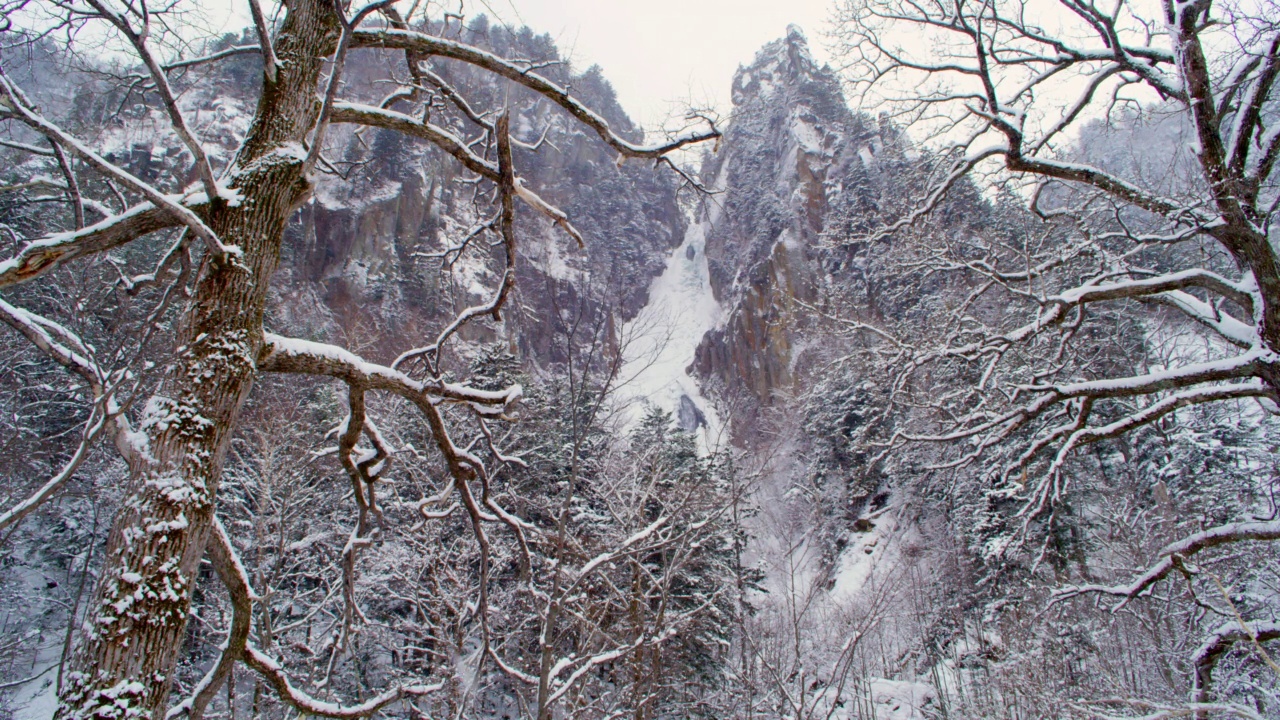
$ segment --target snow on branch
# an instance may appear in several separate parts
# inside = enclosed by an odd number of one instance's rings
[[[185,715],[191,720],[201,720],[205,710],[219,690],[230,676],[235,664],[243,657],[252,622],[252,605],[258,598],[253,591],[246,571],[220,519],[215,516],[207,551],[216,572],[229,592],[232,606],[232,616],[227,638],[220,649],[219,659],[197,683],[189,696],[169,709],[165,715],[165,720],[172,720]]]
[[[449,130],[393,110],[348,102],[336,102],[333,108],[331,119],[333,123],[347,123],[388,129],[429,141],[451,155],[469,170],[494,182],[499,182],[499,170],[496,164],[489,162],[472,151],[468,145]]]
[[[498,117],[494,127],[499,160],[497,184],[500,208],[496,221],[504,252],[505,267],[498,287],[488,302],[463,309],[440,333],[431,345],[410,350],[402,354],[391,364],[396,370],[405,363],[415,359],[422,359],[434,374],[438,375],[440,350],[449,338],[474,319],[489,315],[496,321],[501,321],[501,312],[516,283],[517,241],[514,226],[515,217],[514,202],[522,185],[515,175],[509,132],[509,115],[505,112]],[[544,212],[555,213],[580,243],[582,238],[568,223],[565,215],[529,192],[527,202],[540,204]]]
[[[206,55],[172,62],[164,65],[163,69],[167,72],[178,70],[218,61],[226,58],[249,54],[260,54],[262,50],[261,46],[253,45],[234,46]]]
[[[1250,642],[1255,644],[1280,639],[1280,623],[1263,621],[1245,623],[1238,621],[1225,624],[1210,634],[1192,656],[1191,660],[1195,671],[1193,691],[1197,702],[1208,702],[1210,697],[1213,670],[1219,659],[1237,643]]]
[[[502,176],[500,167],[476,154],[465,142],[448,130],[427,122],[420,121],[408,115],[388,109],[348,102],[339,102],[334,105],[331,122],[356,124],[388,129],[424,139],[434,144],[452,156],[467,169],[495,183],[502,183]],[[524,183],[522,179],[517,178],[513,181],[515,194],[529,206],[549,219],[574,239],[580,247],[584,244],[583,235],[569,222],[568,215],[539,196]]]
[[[500,391],[482,390],[455,383],[415,380],[402,372],[364,360],[353,353],[334,345],[285,337],[271,333],[265,333],[263,346],[258,359],[258,369],[267,372],[319,375],[337,378],[351,385],[367,389],[387,391],[420,404],[430,398],[438,398],[453,402],[466,403],[482,415],[499,415],[522,396],[522,389],[518,384]]]
[[[11,326],[54,361],[84,380],[90,395],[90,412],[81,430],[80,441],[70,457],[58,472],[27,498],[0,515],[0,532],[15,525],[50,498],[72,477],[86,458],[90,449],[105,430],[114,429],[118,436],[128,430],[127,423],[115,403],[114,397],[119,376],[109,376],[96,361],[90,348],[75,334],[60,324],[26,310],[14,306],[0,299],[0,320]]]
[[[656,637],[642,635],[632,642],[605,652],[587,655],[576,658],[564,658],[552,669],[551,678],[555,679],[566,669],[575,668],[568,677],[556,684],[547,699],[545,705],[549,706],[557,702],[568,692],[573,689],[584,676],[598,666],[609,663],[626,656],[641,648],[660,644],[677,632],[674,626],[667,629]]]
[[[1259,373],[1262,367],[1276,363],[1275,353],[1262,349],[1254,349],[1248,352],[1225,359],[1190,364],[1142,375],[1075,382],[1049,386],[1025,386],[1025,390],[1050,392],[1048,396],[1057,400],[1080,397],[1103,398],[1128,397],[1184,388],[1195,384],[1217,382],[1255,376]]]
[[[1234,345],[1244,348],[1255,348],[1258,340],[1256,330],[1227,314],[1182,291],[1189,288],[1199,288],[1212,291],[1251,311],[1254,306],[1254,286],[1248,280],[1233,282],[1213,272],[1197,268],[1160,276],[1105,283],[1087,283],[1041,299],[1042,308],[1034,320],[1014,330],[960,346],[949,347],[921,356],[915,361],[918,366],[942,356],[973,358],[988,354],[1002,352],[1013,345],[1025,342],[1045,330],[1062,324],[1067,318],[1070,310],[1087,304],[1129,299],[1153,299],[1166,302],[1213,329]],[[990,270],[979,265],[976,269],[984,275],[993,275]],[[998,281],[1005,282],[1007,278],[999,277]]]
[[[217,196],[218,190],[211,164],[201,144],[189,127],[178,105],[176,96],[169,84],[166,73],[147,45],[147,40],[150,33],[149,14],[145,12],[141,13],[142,27],[136,30],[125,17],[115,12],[102,0],[86,0],[101,16],[113,25],[127,38],[150,75],[153,88],[159,95],[172,127],[192,155],[197,173],[209,197]]]
[[[1239,348],[1246,349],[1257,344],[1259,340],[1256,326],[1246,324],[1217,307],[1183,291],[1171,291],[1151,298],[1153,302],[1163,303],[1178,310],[1189,318],[1215,333],[1223,339]]]
[[[111,424],[113,417],[106,409],[106,399],[94,403],[89,416],[81,431],[81,439],[71,457],[65,462],[60,470],[29,497],[6,511],[0,514],[0,531],[6,530],[17,523],[53,496],[73,475],[87,457],[89,451],[96,440]]]
[[[1096,584],[1063,588],[1055,594],[1055,602],[1086,594],[1098,594],[1119,597],[1123,599],[1112,607],[1112,611],[1118,611],[1176,569],[1185,570],[1183,561],[1203,550],[1225,544],[1248,541],[1269,541],[1280,540],[1280,520],[1234,523],[1212,528],[1170,544],[1158,552],[1160,559],[1129,584],[1109,586]]]
[[[369,717],[385,707],[406,698],[430,694],[442,690],[445,684],[395,686],[361,703],[349,706],[320,700],[297,688],[289,679],[283,668],[275,661],[251,644],[246,644],[244,659],[246,664],[257,672],[272,686],[280,700],[305,715],[346,720]]]
[[[1147,296],[1195,287],[1212,291],[1229,299],[1244,308],[1251,308],[1253,301],[1250,284],[1243,282],[1234,282],[1213,272],[1198,268],[1153,277],[1128,280],[1119,282],[1080,286],[1048,298],[1048,302],[1059,302],[1070,305]]]
[[[94,224],[75,231],[53,234],[28,243],[14,256],[0,262],[0,287],[23,283],[41,276],[70,261],[116,248],[152,233],[181,224],[167,209],[158,208],[152,203],[144,202],[120,214],[106,218]]]
[[[915,434],[899,430],[894,437],[915,442],[943,443],[993,433],[980,444],[985,448],[1008,438],[1065,401],[1083,398],[1090,400],[1146,396],[1165,391],[1177,391],[1198,385],[1252,377],[1272,358],[1268,351],[1256,350],[1223,360],[1192,364],[1143,375],[1050,385],[1024,385],[1017,390],[1039,394],[1035,399],[998,414],[977,413],[967,418],[957,418],[956,427],[950,432],[934,435]],[[1274,391],[1261,385],[1246,384],[1210,387],[1165,399],[1148,408],[1136,412],[1133,419],[1122,419],[1116,423],[1132,423],[1132,428],[1149,422],[1179,407],[1202,402],[1248,397],[1274,396]]]
[[[263,55],[265,80],[270,83],[277,83],[279,61],[275,53],[270,31],[258,0],[248,0],[255,28],[258,35],[260,48]]]
[[[1275,392],[1260,382],[1243,384],[1201,387],[1174,393],[1108,424],[1100,426],[1088,426],[1093,401],[1089,397],[1082,405],[1073,422],[1058,427],[1047,433],[1042,433],[1006,474],[1011,475],[1017,470],[1025,471],[1034,457],[1060,439],[1065,438],[1041,480],[1034,501],[1028,501],[1020,513],[1029,521],[1046,510],[1050,502],[1059,502],[1066,490],[1067,484],[1062,471],[1071,453],[1081,446],[1120,436],[1141,426],[1150,424],[1184,407],[1228,400],[1265,397],[1275,401],[1277,397]]]
[[[1063,453],[1078,446],[1118,436],[1135,428],[1150,423],[1183,407],[1226,400],[1265,397],[1276,400],[1275,393],[1259,381],[1245,384],[1212,386],[1187,390],[1172,394],[1107,425],[1081,428],[1073,434],[1064,446]],[[1060,461],[1055,461],[1055,465],[1061,465]]]
[[[720,137],[721,133],[712,123],[707,130],[689,132],[664,143],[652,145],[638,145],[627,141],[614,133],[605,119],[572,97],[567,89],[545,78],[529,68],[523,68],[494,54],[468,45],[406,29],[387,28],[375,30],[358,30],[354,32],[352,47],[376,47],[411,50],[425,57],[446,57],[482,68],[528,88],[550,99],[578,120],[596,132],[605,143],[624,156],[638,158],[657,158],[682,147]]]
[[[252,604],[255,599],[248,577],[221,522],[216,522],[210,543],[209,552],[216,571],[231,596],[233,608],[232,626],[218,662],[198,684],[192,696],[175,705],[165,716],[169,720],[188,714],[194,720],[198,720],[214,693],[225,682],[235,662],[242,661],[261,675],[274,690],[280,700],[306,715],[344,719],[369,717],[383,708],[402,699],[436,692],[443,688],[443,683],[434,685],[397,685],[359,704],[345,705],[319,700],[297,688],[289,679],[283,667],[248,641],[252,615]]]
[[[1187,204],[1149,192],[1135,184],[1095,166],[1025,155],[1016,147],[1021,141],[1020,136],[1011,142],[1012,147],[1006,151],[1006,166],[1009,170],[1088,185],[1157,215],[1174,215],[1191,217],[1198,226],[1209,227],[1217,221],[1215,217],[1203,214]]]
[[[163,193],[126,170],[110,162],[76,138],[42,116],[29,106],[21,92],[4,75],[0,75],[0,107],[15,113],[16,117],[51,140],[72,151],[104,174],[121,182],[142,195],[156,208],[161,208],[203,240],[213,256],[221,262],[233,257],[239,257],[242,253],[241,248],[225,245],[189,205],[202,204],[213,196],[229,202],[235,201],[234,191],[215,186],[214,193],[195,194],[189,199],[179,199]]]

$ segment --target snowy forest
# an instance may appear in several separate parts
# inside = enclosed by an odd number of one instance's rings
[[[581,67],[544,31],[498,20],[486,4],[396,0],[236,0],[252,23],[220,32],[197,0],[0,0],[0,720],[362,719],[580,720],[730,718],[816,720],[1280,718],[1280,227],[1280,3],[1270,0],[831,0],[829,28],[788,28],[726,78],[731,108],[686,108],[660,129],[633,121],[600,66]]]

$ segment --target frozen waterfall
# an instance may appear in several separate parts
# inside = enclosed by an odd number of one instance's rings
[[[704,451],[720,446],[722,426],[714,407],[703,397],[697,381],[687,370],[705,333],[723,324],[723,312],[712,291],[705,252],[705,236],[708,220],[690,224],[682,244],[670,253],[664,272],[651,284],[648,303],[624,329],[624,365],[619,378],[619,396],[628,404],[632,420],[638,420],[648,403],[671,412],[685,430],[695,431]]]

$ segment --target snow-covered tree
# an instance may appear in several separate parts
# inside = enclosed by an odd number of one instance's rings
[[[10,131],[4,146],[23,157],[21,182],[49,190],[36,204],[10,210],[6,227],[12,249],[0,264],[0,318],[75,379],[75,392],[84,400],[78,444],[47,481],[0,516],[0,530],[7,530],[68,483],[98,440],[112,438],[128,470],[83,634],[62,687],[58,717],[160,717],[165,711],[202,558],[211,558],[234,609],[220,659],[177,711],[189,711],[218,689],[237,662],[254,669],[280,700],[311,716],[356,717],[435,688],[397,679],[353,706],[323,701],[302,690],[278,661],[249,639],[250,615],[265,598],[241,562],[231,535],[217,520],[224,471],[249,393],[262,375],[316,376],[342,382],[346,409],[332,434],[357,512],[338,562],[343,575],[339,646],[345,643],[361,615],[354,588],[356,562],[374,541],[382,515],[382,482],[389,465],[403,450],[372,415],[376,395],[392,396],[422,419],[450,480],[444,493],[456,499],[480,548],[479,612],[484,612],[487,525],[501,525],[518,534],[523,526],[488,493],[490,462],[505,462],[488,426],[508,414],[522,393],[518,385],[486,389],[446,376],[445,349],[465,326],[488,317],[499,320],[515,285],[516,213],[537,213],[581,241],[570,219],[519,176],[512,148],[524,145],[502,105],[477,105],[436,71],[437,64],[462,63],[540,96],[624,157],[659,160],[674,149],[718,134],[701,128],[652,146],[629,142],[565,88],[540,74],[537,62],[503,57],[445,36],[386,1],[357,6],[320,0],[293,0],[275,9],[251,1],[257,41],[202,54],[190,7],[90,0],[81,4],[14,1],[3,4],[7,42],[46,50],[52,42],[79,59],[109,48],[110,63],[92,68],[114,81],[123,110],[150,123],[155,134],[174,139],[171,154],[141,158],[129,168],[89,140],[89,129],[41,104],[15,73],[0,72],[0,120]],[[428,141],[458,161],[459,174],[490,206],[455,252],[478,237],[498,247],[499,279],[486,302],[464,309],[423,343],[386,365],[370,362],[347,349],[266,331],[262,324],[286,226],[314,191],[316,173],[335,169],[326,155],[339,123],[372,128]],[[39,302],[77,268],[98,268],[159,235],[168,245],[152,267],[119,266],[119,283],[151,304],[136,327],[106,346],[86,340],[76,329],[75,314],[88,306]],[[243,134],[229,143],[185,108],[183,92],[199,86],[183,73],[253,56],[258,90]],[[259,522],[281,523],[278,490],[260,475],[255,486],[243,485]],[[345,74],[355,53],[378,53],[387,60],[374,87],[354,87]],[[480,427],[481,444],[456,445],[450,427],[464,421]]]
[[[1027,517],[1046,514],[1067,483],[1059,469],[1074,448],[1129,431],[1189,405],[1249,398],[1273,399],[1272,354],[1280,344],[1280,275],[1269,239],[1277,138],[1270,130],[1275,110],[1272,82],[1280,67],[1276,32],[1262,14],[1236,4],[1216,12],[1210,3],[1141,7],[1124,2],[1109,11],[1064,2],[1063,29],[1047,29],[1027,15],[1025,3],[935,6],[858,2],[845,5],[843,30],[862,61],[857,79],[866,99],[910,79],[919,89],[894,109],[920,112],[919,125],[950,141],[951,152],[917,211],[898,222],[899,229],[920,220],[964,177],[992,161],[1031,191],[1033,212],[1059,221],[1044,228],[1024,227],[1023,236],[959,237],[933,252],[933,273],[968,271],[975,278],[971,296],[954,308],[946,334],[936,346],[912,349],[914,368],[954,361],[973,364],[984,371],[967,395],[938,402],[958,418],[948,436],[982,450],[1019,435],[1027,449],[1002,470],[1006,489],[1025,500]],[[1207,331],[1205,356],[1182,355],[1165,367],[1127,376],[1123,367],[1079,367],[1075,356],[1086,352],[1093,318],[1109,321],[1108,304],[1149,313],[1153,322],[1172,322],[1167,310]],[[1157,175],[1136,164],[1077,162],[1064,154],[1080,125],[1121,114],[1126,105],[1184,118],[1188,146],[1174,150]],[[1014,356],[1036,342],[1060,346],[1063,361],[1022,369]],[[899,48],[893,34],[908,31],[938,40],[918,54]],[[981,403],[998,388],[1010,390],[1006,408]],[[1017,483],[1024,471],[1034,471],[1029,483]],[[992,307],[991,295],[1013,307]],[[1245,536],[1266,530],[1237,528]]]
[[[1240,554],[1257,559],[1258,543],[1280,539],[1280,523],[1263,502],[1273,469],[1257,459],[1221,464],[1222,457],[1241,458],[1273,443],[1269,418],[1280,398],[1280,267],[1272,224],[1277,202],[1275,163],[1280,151],[1275,81],[1280,69],[1280,36],[1270,3],[1000,2],[917,3],[894,0],[841,2],[840,31],[860,98],[895,117],[924,148],[933,174],[912,212],[851,240],[891,237],[901,244],[902,274],[929,290],[912,303],[928,321],[923,328],[888,327],[850,314],[844,325],[875,341],[896,423],[876,458],[915,456],[916,466],[961,492],[962,528],[985,563],[1030,574],[1054,564],[1061,580],[1056,599],[1109,597],[1114,612],[1141,596],[1174,593],[1189,618],[1210,605],[1225,624],[1212,638],[1264,636],[1274,610],[1233,598],[1265,584],[1212,549],[1241,542]],[[986,217],[960,227],[939,216],[949,196],[987,187]],[[1219,707],[1148,707],[1152,712],[1250,712],[1223,695]],[[1200,625],[1194,622],[1180,666],[1185,678]],[[1166,524],[1153,518],[1162,503],[1171,516]],[[1167,499],[1175,477],[1180,494]]]

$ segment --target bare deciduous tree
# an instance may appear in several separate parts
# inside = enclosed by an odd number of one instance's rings
[[[462,406],[481,424],[502,416],[521,396],[520,386],[487,391],[444,379],[440,355],[461,327],[478,318],[500,318],[515,283],[517,207],[532,209],[581,241],[569,218],[521,180],[513,163],[508,114],[501,108],[476,108],[430,69],[443,59],[473,66],[540,95],[596,134],[621,156],[662,161],[669,151],[718,135],[716,128],[696,129],[657,145],[636,145],[616,135],[605,120],[525,61],[513,60],[414,28],[388,0],[355,7],[323,0],[291,0],[271,23],[255,0],[250,2],[260,42],[200,57],[174,57],[173,48],[185,47],[182,6],[106,1],[32,3],[19,0],[3,4],[5,17],[27,26],[27,36],[62,37],[79,53],[102,41],[122,43],[137,74],[123,81],[159,107],[190,163],[174,177],[148,181],[128,171],[43,112],[11,75],[0,73],[0,123],[25,126],[24,141],[5,142],[56,167],[58,179],[35,177],[65,200],[65,230],[27,240],[0,265],[0,289],[40,283],[76,262],[101,262],[105,254],[158,232],[177,230],[171,249],[152,271],[122,281],[167,286],[154,313],[180,303],[173,347],[158,354],[159,379],[142,371],[141,354],[103,356],[64,324],[0,299],[0,318],[81,380],[90,406],[78,451],[33,495],[0,516],[0,530],[8,528],[57,491],[80,466],[95,440],[110,436],[130,468],[124,499],[109,536],[106,560],[70,672],[62,688],[58,717],[163,717],[200,563],[207,551],[236,608],[221,659],[180,710],[198,714],[238,661],[257,671],[284,702],[311,716],[360,717],[431,687],[397,684],[353,707],[313,699],[249,639],[251,605],[259,600],[227,534],[215,519],[225,458],[247,397],[260,373],[318,376],[346,384],[348,413],[337,433],[337,453],[360,513],[343,552],[347,620],[352,615],[351,568],[368,541],[378,512],[378,482],[394,453],[367,410],[370,393],[394,395],[419,411],[452,479],[450,488],[481,546],[479,612],[485,613],[486,525],[500,522],[519,535],[525,528],[488,494],[486,460],[452,441],[444,409]],[[495,239],[506,262],[489,301],[463,311],[425,346],[410,349],[389,366],[374,364],[342,348],[264,332],[263,316],[285,226],[314,188],[330,127],[338,122],[387,129],[429,141],[456,159],[493,199],[494,218],[477,231]],[[243,54],[263,57],[261,90],[248,132],[231,157],[219,162],[184,113],[170,79],[175,72]],[[402,52],[406,69],[382,104],[344,100],[343,74],[350,54],[361,49]],[[431,121],[430,104],[445,102],[470,120],[469,139]]]
[[[950,191],[979,172],[1008,185],[1045,222],[1018,235],[952,236],[915,258],[921,273],[965,276],[965,292],[944,314],[945,330],[932,341],[888,341],[900,361],[896,391],[904,394],[923,374],[973,373],[961,389],[922,401],[942,417],[943,430],[901,430],[892,442],[930,441],[963,444],[958,464],[996,457],[999,490],[1022,503],[1024,523],[1050,515],[1070,482],[1065,466],[1075,449],[1143,427],[1190,405],[1256,399],[1272,410],[1280,392],[1280,262],[1270,239],[1277,198],[1273,172],[1280,149],[1274,81],[1280,70],[1280,37],[1271,5],[1120,2],[1105,8],[1089,3],[858,1],[842,5],[841,28],[862,97],[884,103],[903,123],[942,143],[932,177],[916,208],[883,232],[899,231],[924,221]],[[1152,119],[1187,132],[1188,144],[1154,160],[1159,172],[1102,152],[1089,164],[1072,151],[1104,140],[1104,128]],[[1178,322],[1200,332],[1202,352],[1184,352],[1167,366],[1138,368],[1100,356],[1129,320],[1130,333]],[[1216,528],[1203,538],[1189,538],[1187,552],[1227,541],[1280,539],[1275,520]],[[1132,587],[1094,589],[1132,598],[1169,572],[1174,549]]]
[[[930,469],[963,469],[986,477],[986,502],[1011,508],[1012,528],[983,549],[996,559],[1028,537],[1030,527],[1050,528],[1071,497],[1073,479],[1089,472],[1080,449],[1174,419],[1177,411],[1216,402],[1257,418],[1275,412],[1280,395],[1280,266],[1274,243],[1280,110],[1280,32],[1272,2],[1088,2],[853,0],[841,3],[840,30],[856,88],[866,104],[878,104],[928,148],[929,176],[914,208],[876,235],[901,238],[927,226],[928,241],[902,253],[909,272],[947,293],[919,303],[940,323],[922,331],[887,331],[868,316],[841,320],[848,329],[870,339],[891,373],[890,402],[906,417],[879,457],[915,442],[946,449],[930,459]],[[1131,580],[1114,585],[1094,581],[1060,590],[1059,597],[1112,596],[1117,610],[1168,577],[1193,577],[1195,554],[1227,543],[1280,540],[1280,520],[1244,515],[1166,545]],[[974,196],[975,177],[989,181],[991,214],[984,227],[936,221],[951,194]],[[1149,707],[1172,716],[1236,710],[1209,705],[1208,693],[1197,694],[1198,707]],[[1239,618],[1218,636],[1249,635],[1248,624]]]

